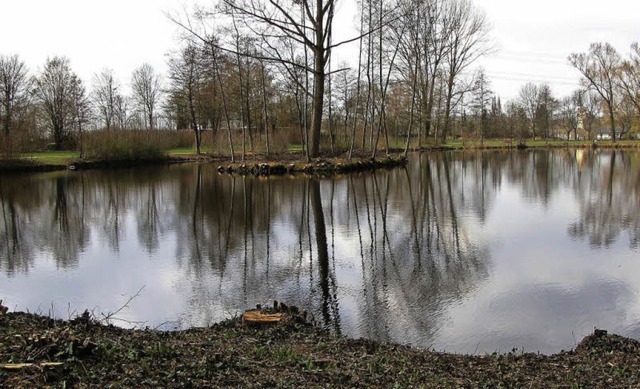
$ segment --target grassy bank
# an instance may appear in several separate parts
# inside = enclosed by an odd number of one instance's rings
[[[348,339],[332,335],[295,320],[286,320],[274,326],[255,328],[246,326],[237,318],[210,327],[174,332],[161,332],[153,330],[130,330],[100,325],[86,315],[67,322],[24,313],[0,313],[0,387],[292,387],[363,387],[382,388],[405,387],[443,388],[480,387],[521,387],[546,388],[557,387],[628,388],[640,385],[640,341],[600,333],[585,338],[575,350],[548,356],[520,352],[474,356],[441,353],[376,341]]]

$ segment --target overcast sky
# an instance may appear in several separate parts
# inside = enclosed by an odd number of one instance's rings
[[[90,84],[93,74],[107,67],[114,69],[121,82],[127,86],[132,70],[147,61],[163,73],[166,69],[166,53],[178,46],[178,29],[166,17],[164,12],[180,10],[183,4],[194,4],[183,0],[112,0],[108,1],[66,0],[0,0],[0,54],[19,54],[34,72],[42,66],[48,56],[64,55],[70,58],[74,71]],[[492,34],[497,52],[480,63],[488,75],[494,91],[506,100],[517,95],[519,87],[527,82],[548,82],[557,96],[565,95],[578,86],[578,73],[567,65],[566,57],[572,52],[586,51],[590,42],[605,41],[612,43],[623,56],[627,56],[631,42],[640,40],[640,1],[628,0],[547,0],[525,1],[503,0],[474,0],[476,5],[485,11],[492,26]],[[354,24],[352,12],[356,0],[340,0],[337,25],[342,27]],[[357,46],[342,52],[340,56],[349,56]]]

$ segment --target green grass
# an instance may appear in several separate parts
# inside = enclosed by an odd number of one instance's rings
[[[291,144],[287,146],[287,151],[293,151],[300,152],[303,150],[302,145],[298,144]]]
[[[190,155],[195,154],[195,152],[194,148],[190,147],[176,147],[178,148],[173,148],[168,151],[169,155]],[[202,148],[201,151],[203,151]]]
[[[73,161],[79,159],[80,153],[76,151],[48,151],[46,152],[42,152],[22,154],[21,158],[27,160],[42,164],[53,165],[64,165],[68,164]]]
[[[196,152],[195,147],[176,147],[168,150],[168,154],[171,156],[177,156],[196,155]],[[214,150],[209,146],[201,146],[200,150],[202,154],[207,154],[212,152]]]

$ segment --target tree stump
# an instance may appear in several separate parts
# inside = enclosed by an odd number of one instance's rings
[[[279,312],[271,314],[269,313],[264,313],[259,310],[248,310],[243,313],[242,318],[243,325],[256,326],[272,325],[276,324],[282,320],[283,314]]]

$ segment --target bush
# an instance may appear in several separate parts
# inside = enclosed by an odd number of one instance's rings
[[[168,149],[190,147],[194,147],[194,136],[193,131],[189,130],[160,130],[155,132],[157,132],[157,136],[162,138],[166,143],[167,141]]]
[[[157,159],[165,157],[169,149],[173,147],[172,136],[176,132],[161,131],[153,130],[149,131],[143,130],[100,130],[98,131],[91,131],[84,134],[82,144],[83,152],[83,156],[90,159],[109,160],[140,160]]]
[[[39,151],[46,150],[48,141],[46,136],[36,131],[18,129],[21,131],[15,131],[8,136],[1,132],[0,133],[0,159],[8,160],[20,158],[21,153],[35,152]]]

